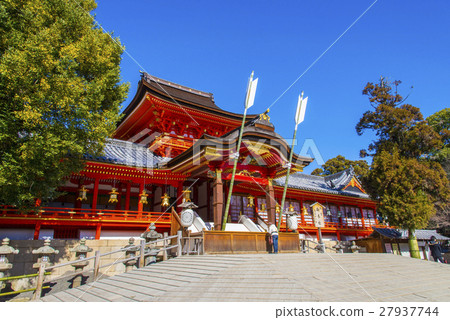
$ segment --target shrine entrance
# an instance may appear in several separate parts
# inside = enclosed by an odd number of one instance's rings
[[[247,195],[237,195],[233,194],[231,201],[229,217],[227,222],[235,223],[239,222],[242,215],[244,215],[255,222],[256,222],[256,209],[253,201],[254,197],[250,195],[246,196]]]

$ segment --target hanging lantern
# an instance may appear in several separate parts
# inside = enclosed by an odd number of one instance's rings
[[[276,212],[278,215],[281,211],[281,207],[277,202],[276,206],[275,210],[276,208]]]
[[[169,201],[170,197],[167,194],[166,192],[161,198],[162,201],[161,206],[166,207],[168,207],[170,205]]]
[[[119,193],[116,190],[116,188],[112,188],[111,192],[109,193],[110,195],[110,199],[109,197],[108,203],[117,203],[118,201],[118,197],[117,197]]]
[[[139,193],[140,200],[139,202],[143,204],[148,204],[147,197],[148,197],[148,193],[147,195],[145,188],[140,195]]]
[[[338,216],[339,218],[343,216],[342,215],[341,211],[338,211]]]
[[[332,216],[331,210],[328,208],[327,209],[327,216]]]
[[[187,190],[184,190],[182,191],[183,195],[183,202],[191,202],[190,196],[191,190],[185,189]]]
[[[247,207],[254,207],[254,201],[255,197],[251,195],[250,195],[247,197],[248,201]]]
[[[83,201],[87,200],[87,194],[88,188],[87,190],[83,184],[79,190],[79,198],[78,196],[77,201]]]
[[[261,207],[260,211],[262,212],[266,212],[266,204],[265,203],[261,203]]]
[[[308,215],[308,212],[305,206],[303,206],[302,211],[303,215]]]
[[[290,204],[288,209],[288,213],[292,215],[295,214],[295,210],[292,204]]]

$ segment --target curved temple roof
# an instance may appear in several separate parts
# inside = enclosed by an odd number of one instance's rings
[[[167,161],[167,158],[160,157],[149,151],[147,147],[143,145],[116,139],[108,139],[104,148],[104,156],[97,157],[85,156],[85,159],[88,160],[109,163],[134,167],[156,168],[161,163]]]
[[[317,176],[298,173],[294,173],[289,176],[288,187],[296,189],[325,193],[343,195],[370,199],[369,195],[368,195],[357,188],[353,188],[350,190],[343,190],[353,178],[357,179],[352,168],[350,168],[332,175],[326,176]],[[286,177],[282,177],[273,181],[280,186],[284,186]]]

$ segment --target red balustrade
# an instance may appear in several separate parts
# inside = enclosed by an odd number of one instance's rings
[[[3,207],[0,211],[0,216],[13,218],[15,217],[40,219],[60,219],[83,220],[119,221],[126,221],[130,222],[137,221],[141,222],[144,221],[148,222],[171,223],[171,216],[170,212],[153,212],[143,211],[121,210],[99,209],[69,208],[62,208],[44,207],[41,209],[27,211],[9,207]]]

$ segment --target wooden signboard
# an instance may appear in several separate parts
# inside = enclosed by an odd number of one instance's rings
[[[326,207],[321,204],[317,202],[311,205],[311,206],[313,214],[313,219],[315,227],[321,228],[325,227],[323,212],[323,209]]]

